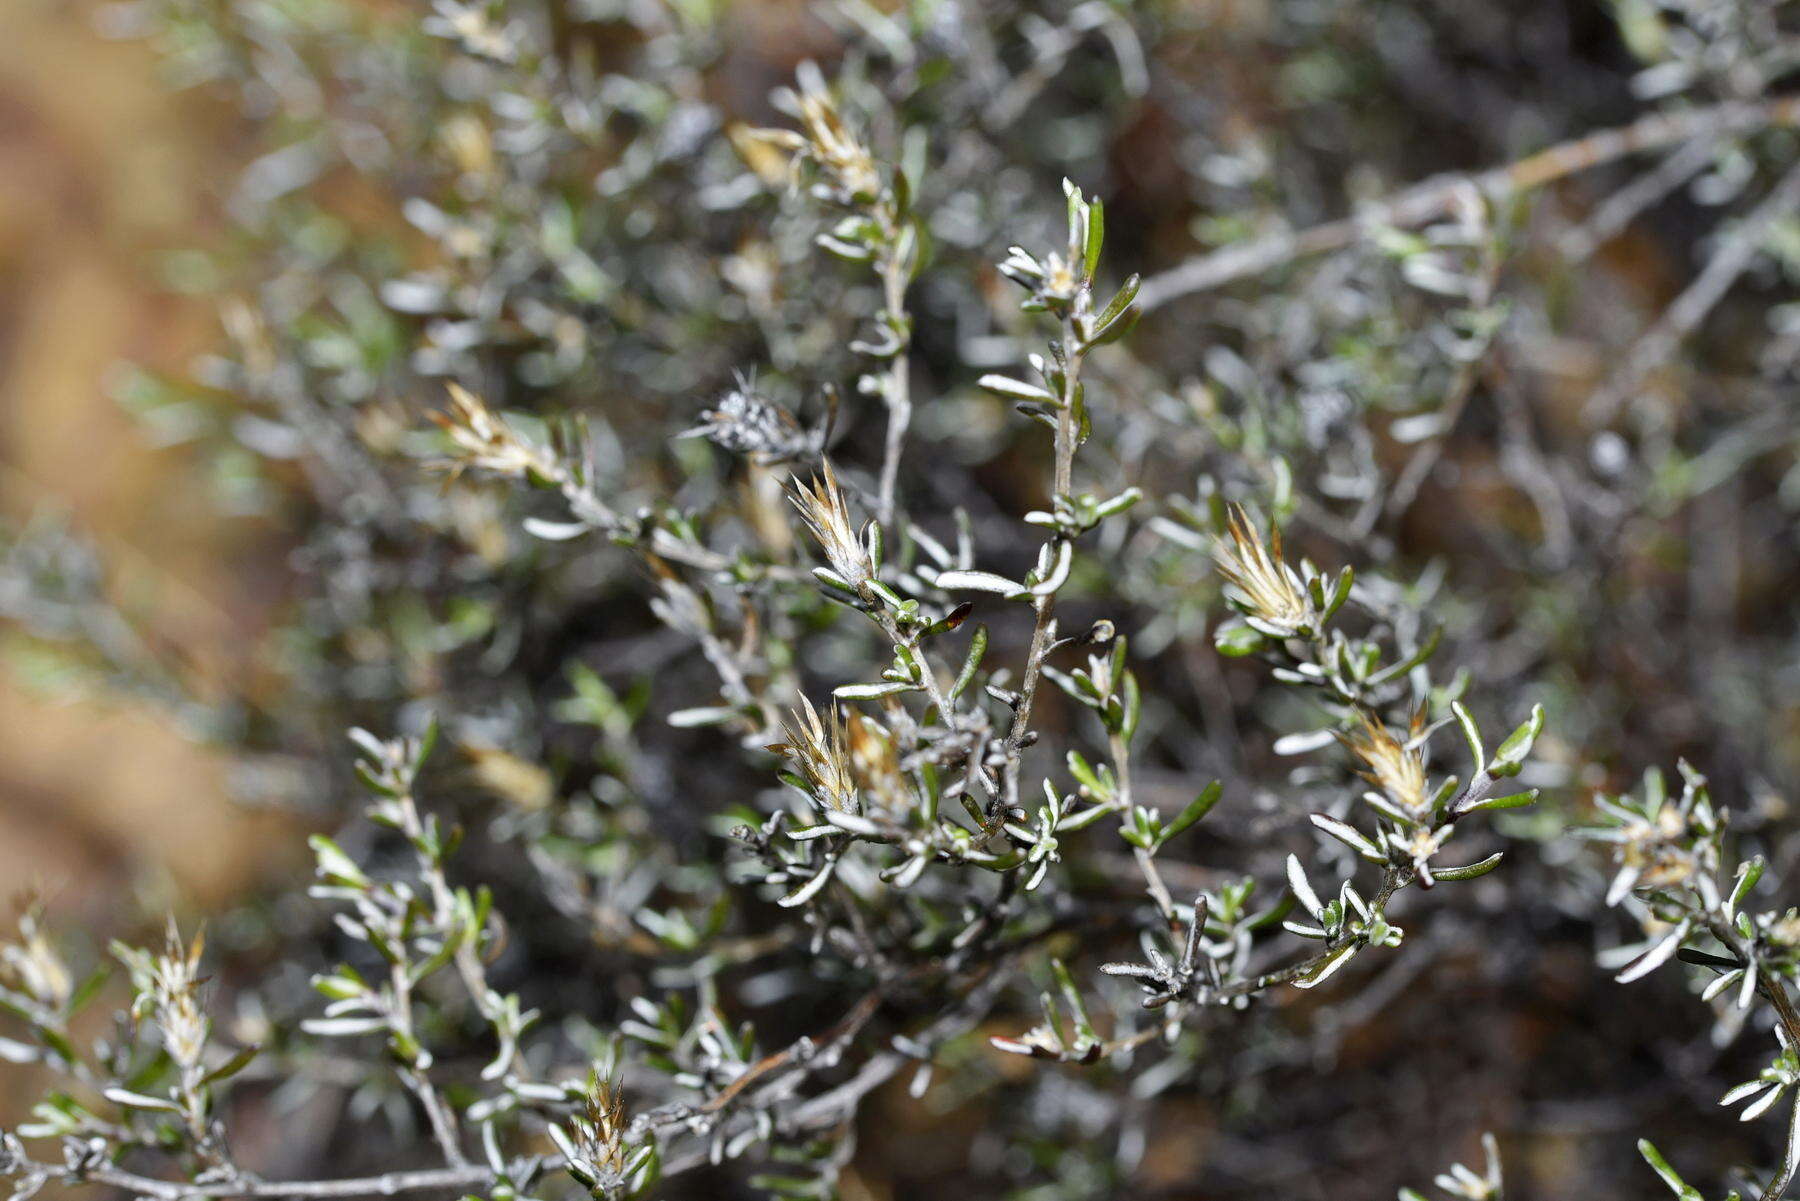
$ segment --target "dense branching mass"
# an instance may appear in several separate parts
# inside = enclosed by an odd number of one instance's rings
[[[247,163],[216,188],[222,231],[195,276],[221,313],[219,348],[183,379],[130,375],[121,396],[229,512],[285,547],[284,606],[234,687],[203,686],[93,545],[47,510],[0,541],[0,604],[19,663],[61,687],[93,685],[147,697],[234,758],[240,800],[289,812],[316,865],[224,913],[160,915],[102,953],[27,899],[0,954],[6,1091],[30,1092],[0,1139],[0,1175],[16,1201],[69,1186],[166,1201],[268,1197],[1347,1197],[1397,1194],[1446,1198],[1786,1197],[1800,1163],[1800,913],[1794,909],[1800,495],[1800,11],[1769,0],[1577,0],[1550,4],[927,0],[771,5],[685,0],[140,0],[107,8],[104,29],[148,41],[176,84],[234,105]]]

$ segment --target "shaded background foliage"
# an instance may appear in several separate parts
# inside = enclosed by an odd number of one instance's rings
[[[278,1041],[337,946],[290,859],[234,836],[169,890],[157,830],[226,795],[299,830],[340,826],[355,803],[343,728],[405,729],[438,712],[454,747],[428,775],[431,801],[477,831],[462,854],[518,931],[494,971],[533,1006],[609,1025],[628,997],[664,986],[638,905],[703,913],[721,897],[719,814],[768,803],[773,764],[715,727],[669,729],[666,717],[718,695],[709,663],[647,611],[655,579],[625,550],[529,537],[520,518],[563,519],[554,498],[428,470],[444,448],[425,420],[454,378],[523,420],[585,414],[607,492],[627,514],[662,497],[763,545],[792,535],[754,523],[761,476],[684,431],[753,367],[758,390],[817,424],[827,381],[844,388],[831,455],[865,484],[881,463],[880,404],[851,391],[875,298],[866,272],[817,253],[818,211],[731,129],[789,123],[769,100],[807,58],[821,62],[873,145],[898,157],[906,129],[925,129],[927,266],[912,288],[914,424],[903,503],[942,538],[959,506],[996,571],[1030,567],[1016,516],[1045,502],[1043,437],[973,383],[1037,343],[992,262],[1059,237],[1061,176],[1106,199],[1108,272],[1158,274],[1196,255],[1337,218],[1441,172],[1476,172],[1644,114],[1780,95],[1796,43],[1787,6],[1629,3],[930,4],[895,18],[851,5],[515,5],[522,35],[484,45],[412,4],[167,2],[72,11],[25,2],[11,39],[5,265],[8,651],[35,699],[6,701],[18,740],[1,809],[13,845],[80,846],[66,865],[0,847],[72,911],[98,912],[119,893],[212,913],[219,1013]],[[1345,779],[1272,752],[1310,716],[1257,668],[1216,655],[1219,588],[1174,499],[1246,498],[1280,514],[1299,554],[1385,573],[1472,677],[1468,703],[1494,729],[1542,701],[1554,719],[1533,772],[1549,801],[1502,824],[1510,862],[1478,884],[1402,901],[1408,942],[1315,993],[1280,995],[1194,1034],[1179,1081],[1150,1102],[1132,1095],[1132,1070],[1014,1063],[970,1047],[967,1068],[917,1102],[891,1087],[865,1109],[844,1194],[1211,1197],[1385,1195],[1499,1133],[1514,1196],[1644,1196],[1634,1137],[1649,1134],[1694,1178],[1776,1158],[1778,1134],[1717,1109],[1718,1092],[1760,1064],[1758,1048],[1718,1039],[1675,973],[1624,988],[1593,957],[1626,937],[1600,907],[1604,871],[1566,832],[1647,765],[1691,759],[1783,875],[1800,748],[1795,617],[1795,220],[1788,210],[1755,231],[1760,254],[1667,362],[1626,379],[1634,346],[1794,168],[1795,134],[1778,121],[1443,211],[1156,306],[1124,345],[1094,359],[1097,431],[1082,468],[1102,494],[1136,483],[1152,502],[1105,530],[1065,609],[1127,629],[1147,699],[1139,790],[1169,811],[1215,776],[1228,798],[1169,870],[1178,891],[1250,871],[1272,888],[1312,809]],[[75,344],[89,306],[47,331],[44,299],[93,237],[119,248],[99,295],[144,295],[139,336],[110,348],[141,368],[86,375],[162,446],[160,478],[97,417],[56,446],[33,364]],[[392,1167],[364,1112],[411,1120],[396,1088],[328,1086],[300,1098],[252,1078],[232,1104],[267,1175]],[[168,199],[111,173],[130,147],[23,46],[154,64],[175,90],[139,102],[182,114]],[[723,977],[770,1046],[831,1025],[858,991],[781,942]],[[66,694],[135,695],[226,752],[204,762],[109,732],[79,764],[32,768]],[[764,615],[812,693],[866,675],[870,640],[809,600]],[[109,828],[92,793],[136,790],[170,816]],[[1608,205],[1654,170],[1673,182],[1615,230]],[[773,907],[738,896],[732,937],[775,936]],[[664,1186],[669,1195],[728,1196],[738,1177],[705,1173]],[[1047,700],[1047,744],[1079,741],[1081,714]],[[1021,658],[1030,627],[993,616],[994,653]],[[159,761],[178,788],[136,784]]]

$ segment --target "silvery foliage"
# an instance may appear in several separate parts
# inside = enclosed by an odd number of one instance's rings
[[[1790,915],[1745,910],[1761,861],[1734,868],[1702,781],[1600,804],[1623,863],[1609,890],[1562,834],[1579,767],[1662,750],[1616,716],[1681,692],[1718,707],[1724,757],[1780,695],[1754,644],[1696,658],[1664,650],[1672,593],[1648,587],[1586,619],[1622,561],[1646,574],[1671,514],[1715,521],[1720,483],[1793,447],[1767,386],[1793,382],[1792,332],[1775,313],[1756,380],[1701,397],[1692,423],[1634,375],[1597,425],[1563,432],[1532,411],[1519,364],[1552,342],[1555,277],[1508,278],[1547,159],[1425,184],[1297,241],[1287,212],[1317,189],[1298,150],[1230,136],[1162,70],[1199,34],[1179,5],[821,5],[845,52],[829,72],[809,63],[750,120],[716,100],[736,31],[711,4],[440,1],[402,19],[349,3],[209,5],[158,0],[110,18],[157,41],[177,79],[234,95],[270,140],[227,197],[247,273],[219,266],[226,351],[199,363],[196,383],[133,376],[121,397],[153,429],[204,456],[228,510],[296,517],[299,598],[281,633],[280,688],[196,697],[60,531],[10,537],[0,603],[82,672],[165,699],[240,755],[242,792],[320,823],[310,901],[258,930],[282,961],[265,987],[207,986],[206,944],[190,934],[115,949],[131,1000],[102,1037],[77,1020],[105,983],[77,977],[33,910],[0,955],[0,1001],[23,1028],[0,1052],[63,1078],[0,1148],[0,1167],[21,1197],[60,1180],[167,1198],[457,1191],[494,1198],[702,1191],[721,1173],[777,1196],[832,1196],[877,1088],[989,1104],[970,1169],[1044,1196],[1113,1196],[1143,1161],[1158,1100],[1242,1100],[1269,1063],[1327,1056],[1332,1015],[1406,991],[1413,965],[1478,929],[1480,945],[1610,901],[1645,925],[1626,977],[1681,956],[1705,973],[1727,1035],[1771,1012],[1777,1057],[1726,1098],[1754,1120],[1793,1099]],[[1771,194],[1782,22],[1751,5],[1618,4],[1647,119],[1700,131],[1558,244],[1590,255],[1665,182],[1714,207]],[[268,1083],[299,1099],[346,1095],[390,1129],[340,1175],[269,1181],[235,1154],[229,1119]],[[1188,265],[1161,261],[1098,197],[1120,181],[1094,149],[1155,97],[1177,126],[1173,176],[1204,249]],[[1435,1181],[1446,1197],[1502,1195],[1494,1142],[1480,1172],[1457,1165]],[[360,225],[332,190],[349,178],[392,200],[391,222]],[[1282,34],[1340,51],[1311,4],[1276,5]],[[1405,552],[1408,526],[1441,508],[1454,531],[1436,558]],[[1734,228],[1770,270],[1792,258],[1780,225]],[[1323,60],[1283,76],[1297,104],[1334,82]],[[1371,61],[1418,33],[1396,5]],[[1593,643],[1635,670],[1593,672],[1576,644]],[[1646,1143],[1648,1163],[1682,1198],[1699,1195]],[[1600,152],[1575,129],[1555,170]],[[1477,511],[1481,491],[1505,493],[1503,521]],[[1250,284],[1214,301],[1198,278]],[[1025,501],[986,482],[1003,463]]]

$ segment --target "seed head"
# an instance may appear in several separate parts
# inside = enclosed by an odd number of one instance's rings
[[[1694,848],[1695,836],[1688,819],[1679,806],[1665,803],[1653,817],[1635,821],[1625,827],[1618,855],[1624,868],[1632,872],[1638,887],[1668,887],[1682,884],[1693,876],[1700,866],[1700,859]]]
[[[739,375],[734,388],[721,397],[714,407],[703,412],[701,423],[683,433],[683,437],[703,436],[725,449],[744,455],[763,465],[810,457],[817,452],[819,439],[803,428],[791,413],[758,394],[753,379]]]
[[[590,1077],[582,1110],[569,1118],[567,1131],[561,1125],[552,1125],[549,1132],[565,1159],[570,1173],[585,1185],[595,1199],[624,1196],[630,1188],[634,1164],[643,1155],[627,1145],[628,1127],[621,1090],[615,1081],[602,1079],[595,1075]]]
[[[816,164],[824,177],[820,187],[827,198],[845,206],[865,205],[881,196],[885,188],[873,153],[849,128],[822,82],[815,78],[803,83],[799,99],[801,131],[735,126],[729,132],[732,143],[746,163],[766,181],[773,183],[784,173],[792,180],[794,168],[805,159]],[[777,165],[785,158],[785,171]]]

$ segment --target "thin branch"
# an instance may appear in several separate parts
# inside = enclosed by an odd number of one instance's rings
[[[436,1088],[423,1071],[405,1067],[399,1073],[401,1080],[417,1098],[425,1112],[435,1140],[452,1168],[466,1166],[469,1161],[462,1151],[455,1116]]]
[[[1111,731],[1108,738],[1108,750],[1116,787],[1116,805],[1121,817],[1127,821],[1134,802],[1129,747],[1122,731]],[[1175,916],[1174,901],[1154,860],[1151,849],[1141,846],[1133,846],[1133,858],[1144,878],[1147,891],[1157,906],[1162,918],[1172,923]]]
[[[1797,1100],[1791,1110],[1784,1148],[1783,1166],[1764,1191],[1760,1201],[1781,1201],[1800,1172],[1800,1100]]]
[[[1211,993],[1209,998],[1215,1003],[1240,996],[1249,995],[1306,978],[1321,967],[1337,952],[1347,944],[1357,941],[1355,936],[1338,938],[1327,944],[1323,950],[1253,977],[1245,977]],[[1381,887],[1369,904],[1372,913],[1381,913],[1395,894],[1412,881],[1411,870],[1391,866],[1385,870]]]
[[[1392,520],[1407,512],[1442,455],[1448,441],[1469,400],[1492,342],[1490,333],[1484,340],[1480,353],[1471,353],[1456,369],[1442,405],[1436,432],[1409,460],[1389,492],[1385,506],[1378,502],[1367,506],[1359,522],[1359,534],[1368,535],[1384,512]],[[1460,196],[1464,222],[1473,227],[1482,247],[1480,267],[1474,278],[1468,304],[1479,311],[1492,304],[1500,268],[1500,258],[1481,197],[1468,187]]]
[[[1699,136],[1684,144],[1655,167],[1619,189],[1596,207],[1586,220],[1557,239],[1557,252],[1572,262],[1582,262],[1623,231],[1642,213],[1680,187],[1713,161],[1718,143],[1711,137]]]
[[[1683,342],[1701,323],[1755,259],[1772,227],[1800,206],[1800,164],[1789,170],[1755,209],[1743,221],[1725,235],[1722,245],[1701,271],[1633,347],[1623,363],[1590,398],[1583,414],[1592,426],[1605,426],[1615,417],[1646,377],[1671,357]]]
[[[458,1167],[401,1172],[341,1180],[267,1181],[250,1178],[202,1183],[160,1180],[108,1165],[67,1168],[26,1161],[19,1166],[25,1172],[103,1184],[162,1201],[198,1201],[205,1198],[282,1197],[311,1198],[376,1197],[425,1190],[447,1190],[485,1187],[492,1184],[496,1176],[488,1165],[468,1164]],[[530,1160],[515,1173],[524,1176],[541,1161]]]
[[[910,321],[904,307],[912,257],[902,246],[903,221],[892,211],[892,204],[883,206],[881,212],[886,250],[880,269],[886,311],[890,324],[904,330],[890,361],[882,392],[888,411],[888,421],[878,494],[878,520],[886,527],[894,523],[898,471],[913,410],[910,394]]]
[[[1737,962],[1749,970],[1756,970],[1758,992],[1769,1002],[1779,1024],[1787,1046],[1800,1047],[1800,1014],[1786,988],[1774,972],[1759,970],[1753,950],[1730,925],[1701,906],[1689,906],[1689,911],[1702,922],[1710,934],[1728,949]],[[1800,1101],[1797,1100],[1784,1145],[1783,1164],[1762,1194],[1761,1201],[1780,1201],[1800,1173]]]
[[[1596,132],[1475,175],[1458,174],[1435,177],[1398,192],[1352,216],[1302,230],[1270,234],[1206,253],[1144,281],[1136,302],[1145,313],[1178,298],[1262,273],[1298,259],[1352,246],[1384,228],[1417,225],[1448,212],[1458,192],[1471,182],[1496,203],[1619,159],[1692,140],[1697,137],[1745,134],[1772,127],[1800,124],[1800,95],[1759,102],[1734,102],[1679,112],[1654,114],[1622,127]]]
[[[1036,619],[1019,692],[1020,697],[1006,741],[1007,767],[1002,796],[1008,805],[1016,804],[1019,773],[1037,689],[1055,632],[1054,612],[1057,592],[1053,590],[1035,598]],[[1065,366],[1055,432],[1052,503],[1071,492],[1073,462],[1076,446],[1075,408],[1084,353],[1080,348],[1072,317],[1064,317],[1062,344],[1070,350]],[[1059,530],[1051,536],[1052,554],[1067,536]]]

